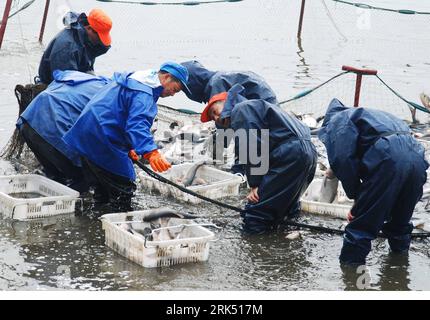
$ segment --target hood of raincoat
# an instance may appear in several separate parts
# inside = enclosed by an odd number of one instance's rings
[[[318,132],[318,136],[319,138],[323,143],[326,139],[326,134],[327,136],[326,130],[327,126],[333,118],[334,117],[340,112],[345,111],[351,109],[350,107],[346,107],[342,102],[335,98],[331,101],[329,105],[326,113],[324,119],[321,129]]]
[[[180,64],[187,68],[189,75],[189,79],[187,84],[192,94],[187,94],[187,97],[192,100],[202,103],[207,101],[206,98],[205,89],[210,79],[214,76],[216,72],[207,69],[199,62],[195,60],[184,62]]]

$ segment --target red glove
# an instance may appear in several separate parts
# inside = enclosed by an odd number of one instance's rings
[[[128,155],[131,160],[135,162],[139,160],[139,157],[135,151],[136,150],[130,150]]]
[[[171,164],[165,159],[163,155],[158,152],[158,150],[154,150],[144,155],[144,158],[149,161],[150,164],[153,170],[157,172],[162,172],[166,171],[171,168]]]

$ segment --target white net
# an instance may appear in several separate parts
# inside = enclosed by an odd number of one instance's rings
[[[357,75],[353,73],[346,73],[337,77],[308,94],[283,104],[284,109],[299,114],[311,114],[316,118],[324,115],[329,104],[332,99],[336,98],[343,102],[347,106],[354,106],[356,82]],[[406,121],[413,122],[410,105],[399,97],[386,86],[381,81],[377,76],[363,76],[359,102],[359,106],[373,108],[389,112]],[[428,121],[428,113],[417,110],[414,116],[418,121],[423,122]]]

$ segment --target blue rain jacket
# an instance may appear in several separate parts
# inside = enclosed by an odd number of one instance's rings
[[[115,73],[113,82],[105,86],[87,105],[76,123],[64,137],[64,141],[74,148],[82,155],[98,166],[114,174],[125,177],[131,180],[136,179],[132,161],[128,158],[128,152],[133,149],[139,154],[145,154],[157,148],[150,131],[154,119],[157,113],[157,107],[156,102],[164,88],[160,87],[152,88],[132,78],[133,73]]]
[[[187,61],[187,62],[180,63],[187,68],[189,75],[188,86],[191,92],[191,95],[187,94],[188,98],[199,103],[207,103],[211,97],[219,93],[228,91],[236,84],[241,84],[244,88],[243,96],[248,99],[261,99],[273,104],[277,103],[276,95],[264,79],[260,76],[250,71],[236,72],[223,72],[219,71],[215,72],[207,70],[204,66],[197,61]],[[227,99],[226,104],[232,103]]]
[[[48,84],[52,82],[53,78],[53,72],[56,70],[72,70],[84,72],[94,71],[95,58],[107,52],[111,46],[106,47],[102,45],[93,45],[89,39],[87,33],[82,24],[82,21],[87,18],[85,14],[78,15],[75,13],[69,13],[65,18],[66,28],[59,33],[49,44],[42,57],[39,68],[39,77],[41,82]]]
[[[20,127],[23,119],[45,140],[64,155],[76,166],[81,166],[79,154],[62,141],[63,136],[74,124],[90,99],[111,80],[103,77],[99,77],[75,71],[54,71],[54,81],[32,101],[18,121],[16,126]]]
[[[425,159],[423,146],[411,136],[409,128],[404,122],[392,115],[383,111],[365,108],[347,108],[339,100],[334,99],[329,106],[319,137],[326,147],[330,166],[341,182],[349,198],[356,200],[351,212],[355,219],[347,226],[340,261],[347,263],[364,263],[365,259],[371,248],[370,240],[375,239],[380,230],[387,236],[392,250],[397,251],[408,250],[412,228],[410,221],[415,205],[422,195],[422,188],[427,178],[426,171],[428,164]]]
[[[257,152],[261,152],[261,143],[269,143],[269,171],[264,175],[251,175],[251,169],[260,165],[258,164],[244,163],[249,185],[253,187],[257,187],[260,200],[257,204],[248,204],[245,209],[244,218],[244,231],[251,234],[256,233],[261,233],[273,230],[277,225],[281,224],[285,217],[295,215],[299,209],[299,201],[300,197],[314,177],[317,160],[316,150],[311,141],[309,128],[295,118],[291,117],[277,106],[262,100],[247,100],[239,95],[232,95],[231,100],[235,103],[230,115],[231,121],[231,128],[236,131],[244,128],[248,133],[246,142],[248,153],[252,148],[253,133],[249,129],[269,129],[269,141],[263,141],[257,134]],[[236,140],[236,149],[245,142]]]

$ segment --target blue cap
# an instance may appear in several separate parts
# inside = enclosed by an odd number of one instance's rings
[[[160,67],[160,71],[162,71],[166,72],[170,74],[180,81],[182,85],[182,91],[183,91],[187,94],[191,94],[191,92],[187,85],[189,74],[187,68],[177,63],[173,62],[166,62]]]

